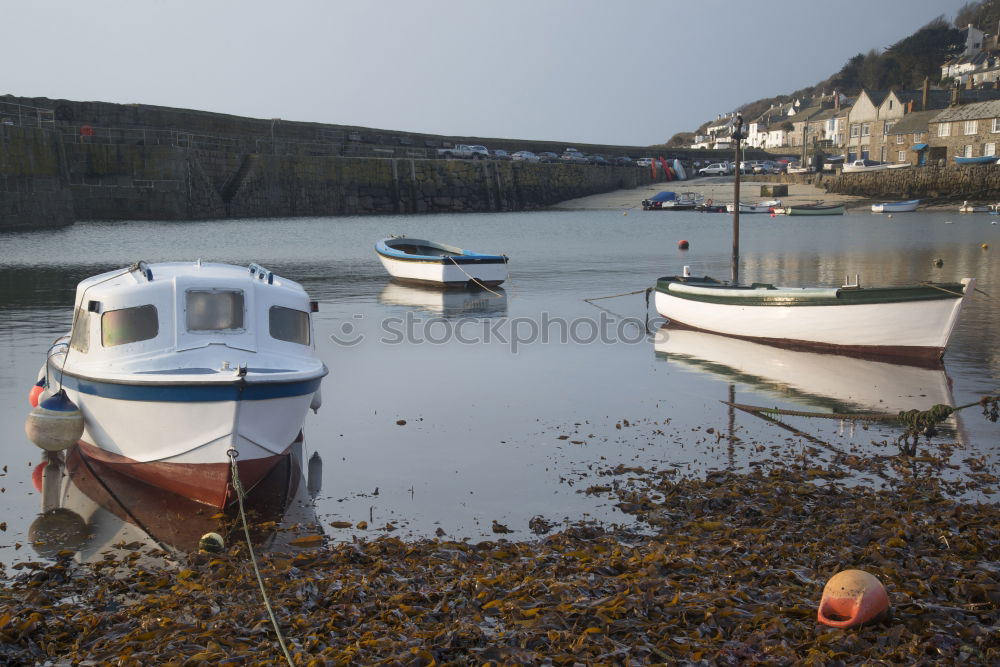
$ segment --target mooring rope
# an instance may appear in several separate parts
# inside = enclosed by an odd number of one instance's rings
[[[238,501],[239,513],[242,523],[252,566],[254,570],[259,587],[261,595],[284,656],[290,667],[296,666],[287,648],[281,631],[269,600],[259,568],[253,547],[243,504],[243,498],[245,494],[239,475],[237,461],[238,452],[231,447],[227,453],[231,461],[231,465],[233,485]]]
[[[498,297],[502,297],[502,295],[492,290],[484,284],[474,277],[469,274],[460,264],[455,261],[454,257],[448,255],[448,259],[463,272],[466,276],[480,287],[485,290],[490,292]]]
[[[644,288],[646,289],[637,290],[624,293],[607,296],[588,298],[583,299],[584,301],[589,303],[598,300],[606,299],[615,298],[623,296],[645,293],[647,296],[647,303],[648,301],[648,295],[652,290],[654,288]]]

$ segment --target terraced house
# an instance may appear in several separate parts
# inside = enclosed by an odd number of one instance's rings
[[[954,156],[976,157],[997,155],[997,149],[1000,142],[1000,100],[984,101],[950,107],[940,112],[928,122],[929,142],[933,151],[929,158],[933,161],[942,159],[949,160]]]

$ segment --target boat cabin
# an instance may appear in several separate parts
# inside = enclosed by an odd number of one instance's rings
[[[314,346],[310,314],[314,308],[303,288],[297,283],[279,277],[259,265],[239,266],[199,262],[138,263],[130,267],[89,278],[78,285],[75,299],[69,359],[84,364],[98,363],[124,372],[131,361],[140,361],[146,369],[157,356],[191,351],[192,366],[202,366],[218,353],[217,345],[238,353],[231,355],[234,366],[259,353],[296,357],[311,353]],[[169,367],[178,368],[177,354],[172,354]]]

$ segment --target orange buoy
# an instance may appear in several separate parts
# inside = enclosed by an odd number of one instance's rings
[[[835,628],[849,628],[859,626],[865,623],[882,619],[888,612],[890,605],[886,589],[876,577],[862,570],[844,570],[831,577],[824,588],[816,619],[821,623]]]
[[[681,249],[685,249],[685,250],[689,248],[689,242],[686,240],[680,240],[678,244],[678,248]]]
[[[45,379],[43,378],[38,380],[29,393],[29,403],[33,409],[38,406],[40,396],[44,390],[45,386]]]

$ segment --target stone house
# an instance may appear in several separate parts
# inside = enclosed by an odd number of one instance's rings
[[[890,162],[908,162],[916,166],[927,164],[931,156],[929,148],[929,121],[939,114],[940,110],[915,111],[908,113],[900,120],[894,123],[887,138],[886,147],[886,152]],[[935,155],[934,160],[938,159]]]
[[[847,154],[845,159],[849,162],[859,159],[875,158],[871,155],[873,132],[878,131],[878,113],[881,105],[889,93],[882,91],[870,91],[862,90],[854,104],[850,109],[847,116],[848,135],[846,139]]]
[[[954,106],[941,111],[928,122],[929,145],[937,150],[929,158],[951,160],[953,156],[975,157],[997,155],[997,149],[1000,142],[1000,99]]]
[[[941,78],[954,78],[964,85],[976,70],[981,69],[986,62],[987,52],[983,50],[987,40],[987,35],[982,31],[969,24],[963,31],[965,39],[964,49],[960,54],[944,63],[941,67]]]

